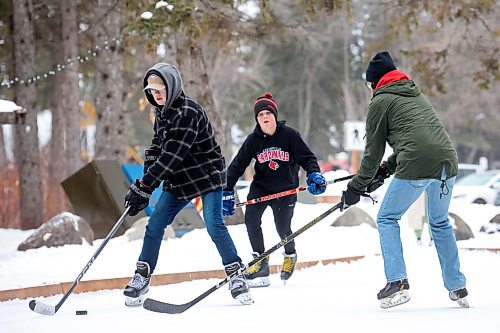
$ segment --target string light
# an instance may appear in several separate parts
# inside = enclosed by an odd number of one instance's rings
[[[0,83],[0,87],[5,87],[8,89],[12,88],[15,85],[27,85],[32,84],[40,80],[55,76],[57,72],[60,72],[71,66],[75,63],[83,63],[87,62],[98,55],[100,50],[109,50],[110,45],[114,44],[119,46],[120,42],[119,38],[113,37],[110,43],[107,39],[102,45],[96,45],[93,49],[88,49],[85,55],[79,55],[72,58],[68,58],[65,62],[61,64],[57,64],[54,68],[44,73],[32,75],[27,78],[21,78],[17,77],[10,79],[5,79]]]

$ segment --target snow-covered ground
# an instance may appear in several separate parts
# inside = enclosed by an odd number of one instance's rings
[[[470,309],[462,309],[448,299],[447,292],[443,286],[438,260],[433,246],[417,246],[413,232],[404,219],[400,223],[412,299],[408,304],[386,310],[380,309],[375,295],[385,284],[382,259],[379,255],[378,232],[366,224],[355,227],[331,227],[330,225],[340,213],[336,212],[295,239],[299,261],[307,261],[361,255],[366,255],[365,259],[349,263],[313,267],[297,271],[285,287],[276,275],[271,276],[271,287],[251,290],[256,304],[243,306],[231,298],[227,288],[223,287],[181,315],[156,314],[140,308],[125,308],[121,289],[71,295],[55,316],[45,316],[32,312],[28,307],[29,300],[16,300],[0,302],[0,332],[105,332],[114,330],[122,332],[155,331],[255,332],[288,331],[298,332],[307,329],[317,332],[473,332],[500,332],[500,322],[497,317],[500,312],[500,253],[460,250],[462,269],[468,280]],[[16,251],[17,245],[29,235],[30,231],[0,229],[0,290],[11,289],[73,281],[102,241],[97,239],[93,245],[69,245],[58,248],[44,248],[20,252]],[[156,274],[217,269],[221,269],[220,257],[205,230],[194,230],[181,238],[166,240],[162,246]],[[131,277],[143,241],[128,242],[123,235],[109,242],[82,280],[108,278]],[[458,242],[459,248],[483,247],[500,247],[500,233],[488,235],[479,232],[479,228],[500,212],[500,207],[461,204],[452,203],[451,211],[463,218],[471,226],[476,238]],[[212,279],[151,288],[150,297],[176,303],[184,303],[197,296],[219,281]],[[297,204],[293,221],[293,230],[299,228],[331,206],[327,204],[304,205]],[[251,249],[243,224],[228,227],[244,262],[251,261]],[[271,247],[279,241],[270,211],[266,211],[263,224],[266,247]],[[362,201],[358,206],[375,218],[378,207]],[[54,306],[63,295],[36,299]],[[271,255],[271,264],[280,264],[282,260],[281,249]],[[88,310],[88,316],[75,316],[75,310]]]

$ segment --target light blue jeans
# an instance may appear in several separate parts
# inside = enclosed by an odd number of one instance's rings
[[[153,273],[157,263],[161,243],[166,227],[172,223],[175,217],[190,201],[178,199],[173,193],[167,191],[163,191],[147,224],[142,250],[138,260],[148,262]],[[241,261],[231,237],[224,223],[222,215],[222,190],[215,190],[201,195],[203,206],[203,215],[207,231],[215,244],[222,259],[223,265]],[[190,255],[186,253],[186,260]]]
[[[394,178],[390,184],[382,202],[377,218],[377,222],[386,278],[388,282],[399,280],[407,278],[407,274],[405,265],[398,221],[423,192],[427,191],[428,199],[427,206],[429,217],[429,225],[431,229],[441,268],[444,285],[449,292],[465,287],[466,281],[465,276],[461,272],[457,246],[453,230],[448,218],[448,211],[455,179],[454,177],[445,181],[447,185],[441,188],[442,181],[434,179],[408,180]]]

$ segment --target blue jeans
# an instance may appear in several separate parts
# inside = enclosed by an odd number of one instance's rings
[[[189,200],[180,200],[172,193],[168,191],[163,191],[148,222],[143,242],[143,245],[139,260],[148,262],[152,273],[156,266],[162,240],[166,227],[172,223],[175,217],[189,202]],[[222,190],[215,190],[201,195],[203,206],[203,215],[207,231],[215,244],[222,259],[223,266],[235,262],[241,262],[234,244],[223,221],[222,212]]]
[[[441,268],[444,285],[448,291],[452,291],[465,287],[466,281],[465,277],[460,271],[460,265],[457,246],[453,230],[448,218],[448,210],[455,181],[454,177],[446,181],[446,186],[441,188],[441,180],[432,179],[408,180],[394,178],[390,184],[382,202],[377,218],[377,222],[386,278],[388,282],[399,280],[407,278],[407,274],[405,265],[398,221],[423,192],[426,191],[428,196],[427,208],[429,216],[429,225],[431,229]]]

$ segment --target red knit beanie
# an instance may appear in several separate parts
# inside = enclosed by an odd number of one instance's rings
[[[257,120],[258,113],[264,110],[267,110],[273,113],[277,121],[278,115],[278,106],[271,93],[265,93],[264,95],[257,98],[255,103],[254,108],[255,119]]]

